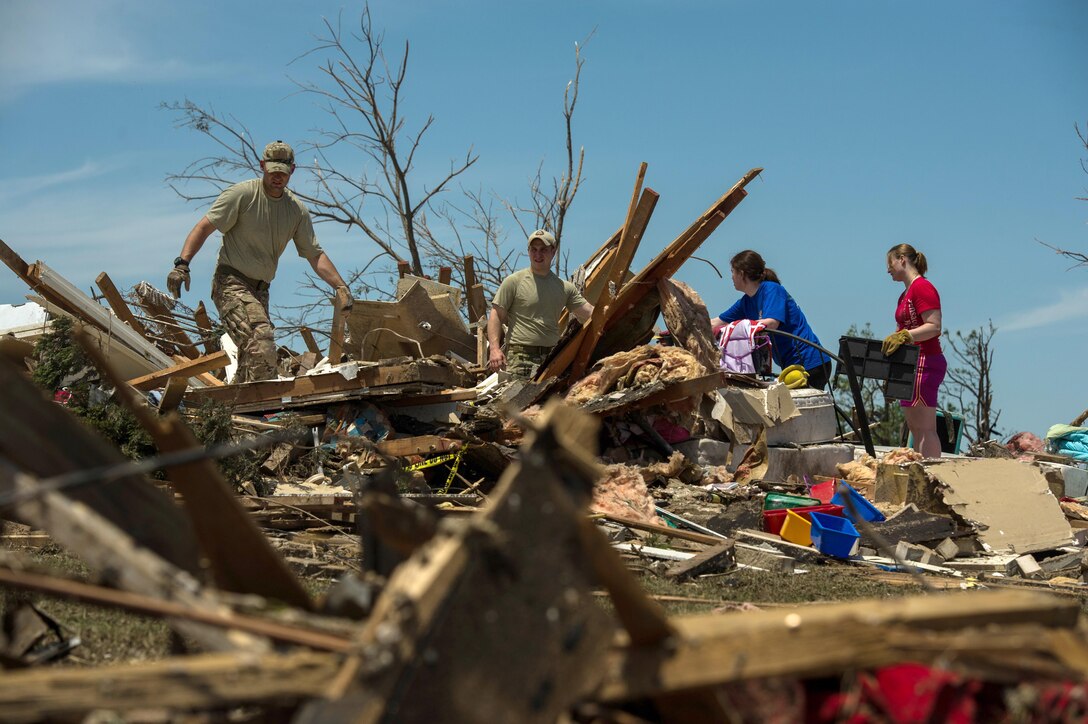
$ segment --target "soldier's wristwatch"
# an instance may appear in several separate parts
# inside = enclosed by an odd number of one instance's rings
[[[175,267],[180,265],[189,266],[189,261],[180,256],[174,259],[174,265]]]

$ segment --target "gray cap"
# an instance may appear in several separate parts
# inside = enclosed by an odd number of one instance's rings
[[[552,247],[557,247],[558,243],[553,234],[545,229],[539,229],[534,231],[529,235],[528,240],[529,245],[533,241],[539,239],[547,246]]]

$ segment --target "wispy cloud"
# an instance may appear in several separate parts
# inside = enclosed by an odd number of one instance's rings
[[[133,12],[134,6],[121,0],[107,0],[91,3],[68,0],[4,0],[3,21],[0,25],[0,65],[5,71],[0,77],[0,101],[10,101],[28,89],[40,85],[69,82],[115,82],[161,80],[206,76],[221,73],[222,69],[211,64],[190,62],[182,59],[157,57],[155,47],[140,47],[146,44],[139,14]]]
[[[1058,290],[1059,297],[1056,301],[1017,313],[995,324],[998,329],[1005,332],[1019,331],[1029,329],[1036,329],[1081,319],[1088,319],[1088,287],[1075,290]]]
[[[98,177],[119,168],[120,164],[92,161],[86,161],[80,167],[52,173],[26,177],[13,177],[0,179],[0,184],[8,195],[23,195],[36,193],[53,188]]]

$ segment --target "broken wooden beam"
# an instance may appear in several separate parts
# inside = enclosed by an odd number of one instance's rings
[[[127,383],[138,390],[150,390],[165,384],[165,382],[174,378],[188,379],[210,371],[225,368],[230,362],[229,357],[225,351],[219,351],[214,353],[186,361],[160,371],[129,380]]]
[[[608,665],[609,674],[599,693],[600,701],[616,703],[767,677],[803,678],[825,676],[912,660],[970,670],[971,663],[985,668],[998,654],[1023,671],[1082,680],[1088,673],[1084,636],[1076,631],[1080,608],[1077,601],[1044,594],[1015,591],[980,591],[968,593],[932,594],[901,599],[807,606],[791,612],[780,610],[748,613],[742,616],[701,615],[673,617],[677,634],[669,646],[628,648],[619,642]]]
[[[314,337],[313,332],[309,327],[304,326],[299,329],[300,336],[301,336],[308,351],[316,355],[320,358],[323,354]]]
[[[148,335],[147,331],[132,312],[127,303],[106,272],[101,272],[96,279],[96,284],[102,292],[114,313],[117,317],[146,339]]]
[[[166,468],[168,478],[185,500],[185,507],[202,550],[208,559],[217,583],[221,588],[240,593],[254,593],[308,610],[312,607],[312,601],[301,584],[245,511],[223,477],[215,461],[209,458]],[[120,402],[132,413],[154,441],[160,452],[165,454],[202,447],[194,435],[175,411],[160,419],[136,397],[132,389],[122,383],[104,358],[83,333],[76,333],[76,338],[104,378],[114,385]]]
[[[158,406],[158,411],[160,415],[172,411],[178,407],[188,387],[187,380],[179,377],[171,377],[167,382]]]
[[[206,354],[212,354],[220,349],[220,344],[219,339],[214,336],[211,321],[203,301],[200,301],[194,311],[194,320],[204,340],[203,347]]]
[[[125,712],[155,708],[183,710],[222,710],[237,706],[266,704],[270,701],[285,704],[320,698],[339,668],[342,656],[322,652],[302,651],[287,653],[267,652],[258,657],[252,654],[228,653],[199,654],[131,664],[76,668],[71,667],[7,671],[0,679],[0,708],[11,721],[80,720],[95,711]]]
[[[607,329],[636,307],[645,296],[656,289],[657,282],[661,279],[671,277],[746,196],[744,187],[761,172],[762,168],[754,168],[747,173],[652,261],[632,279],[625,283],[608,309],[608,318],[602,321],[602,328]],[[538,381],[565,373],[572,363],[587,332],[584,326],[576,335],[543,366],[536,377]]]
[[[448,452],[460,449],[464,445],[463,441],[443,437],[435,435],[423,435],[421,436],[387,439],[378,442],[374,445],[380,453],[392,457],[400,457],[414,455],[423,455]]]

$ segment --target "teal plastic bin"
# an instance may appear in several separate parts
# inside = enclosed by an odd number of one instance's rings
[[[810,534],[815,548],[826,555],[844,559],[849,558],[857,553],[860,542],[860,535],[854,526],[848,519],[816,512],[810,513],[811,527]]]

